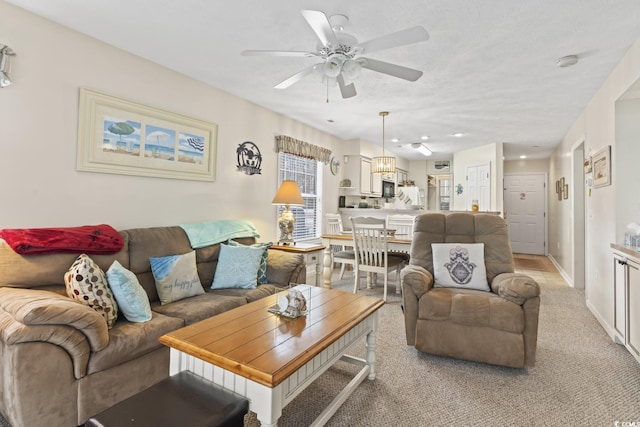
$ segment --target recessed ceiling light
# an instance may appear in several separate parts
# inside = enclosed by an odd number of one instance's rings
[[[399,139],[397,138],[393,138],[391,141],[395,143],[399,142]]]
[[[423,136],[422,135],[421,140],[428,140],[429,138],[429,136],[425,136],[427,135]]]
[[[457,137],[461,137],[465,135],[465,133],[461,132],[455,132],[457,133],[453,133],[452,136]]]
[[[525,155],[520,155],[519,158],[521,159],[525,159],[528,157]]]

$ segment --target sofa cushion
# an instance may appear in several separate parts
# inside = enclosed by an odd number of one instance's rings
[[[152,303],[152,310],[164,315],[182,319],[186,325],[188,325],[243,305],[248,301],[243,297],[235,296],[215,295],[208,292],[205,294],[184,299],[164,305],[156,303]]]
[[[259,248],[263,250],[257,274],[257,284],[263,284],[268,283],[267,276],[267,265],[268,253],[267,249],[273,244],[271,241],[267,243],[256,243],[248,245],[255,248]],[[229,240],[228,243],[229,246],[245,246],[241,243],[237,242],[233,240]]]
[[[433,288],[419,299],[418,319],[449,321],[461,325],[490,328],[515,333],[522,333],[524,329],[524,313],[521,307],[490,292],[452,288]]]
[[[108,328],[112,328],[117,319],[118,313],[117,303],[112,293],[107,284],[106,276],[102,270],[90,257],[85,254],[81,254],[71,266],[64,277],[67,293],[69,297],[82,303],[94,309],[104,317],[107,323]]]
[[[244,289],[255,289],[257,282],[257,275],[264,249],[248,246],[231,246],[222,244],[220,254],[211,289],[237,288]]]
[[[222,295],[240,297],[245,298],[249,303],[271,295],[283,290],[283,288],[272,284],[262,284],[253,289],[225,289],[207,290],[207,292],[216,295]]]
[[[87,374],[91,374],[111,368],[141,356],[164,346],[157,341],[161,336],[184,326],[184,321],[178,318],[166,316],[158,313],[153,313],[152,318],[149,322],[141,323],[134,323],[123,320],[118,321],[109,332],[109,345],[102,350],[92,354],[89,361]]]
[[[451,287],[489,291],[484,260],[484,244],[466,244],[460,243],[440,244],[432,243],[433,263],[435,287]]]
[[[108,283],[116,299],[119,308],[127,320],[134,322],[145,322],[151,320],[152,316],[148,297],[134,273],[126,269],[116,260],[106,272]]]
[[[195,250],[182,255],[175,255],[163,257],[154,257],[150,258],[151,267],[156,284],[157,291],[162,304],[166,304],[189,297],[203,294],[204,290],[200,282],[196,267],[196,261]]]

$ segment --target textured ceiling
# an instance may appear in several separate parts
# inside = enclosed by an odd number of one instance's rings
[[[398,2],[371,0],[336,1],[238,0],[231,2],[196,0],[5,0],[37,14],[344,139],[360,139],[380,145],[382,125],[377,112],[387,110],[385,148],[404,158],[424,158],[408,146],[425,134],[431,137],[425,144],[434,152],[433,158],[449,158],[454,151],[504,141],[507,160],[526,153],[530,158],[547,158],[640,33],[640,0],[405,0]],[[325,86],[319,77],[311,76],[285,90],[277,90],[273,86],[304,68],[318,62],[317,58],[247,57],[239,55],[244,49],[316,50],[317,38],[300,13],[301,9],[321,10],[328,15],[343,14],[350,18],[344,30],[361,42],[416,25],[423,25],[431,35],[429,41],[372,53],[372,58],[422,70],[425,74],[414,83],[364,69],[355,84],[359,95],[343,100],[337,87]],[[571,68],[557,68],[555,60],[566,55],[578,55],[579,63]],[[464,138],[451,137],[453,132],[465,132]]]

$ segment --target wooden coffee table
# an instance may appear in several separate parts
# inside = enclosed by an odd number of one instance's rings
[[[162,336],[159,341],[171,348],[170,375],[187,370],[250,399],[250,410],[256,413],[262,426],[276,426],[283,408],[339,359],[363,366],[345,389],[341,391],[315,421],[312,425],[324,425],[366,376],[371,380],[375,379],[375,344],[377,324],[377,311],[384,303],[382,299],[300,284],[297,288],[307,297],[309,309],[307,314],[294,320],[270,313],[267,309],[277,303],[277,294],[234,309]],[[366,360],[345,355],[354,344],[364,341],[366,346]]]

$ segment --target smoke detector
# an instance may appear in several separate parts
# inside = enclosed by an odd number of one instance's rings
[[[556,62],[556,66],[563,68],[569,67],[575,65],[578,61],[578,57],[575,55],[570,55],[559,58]]]

